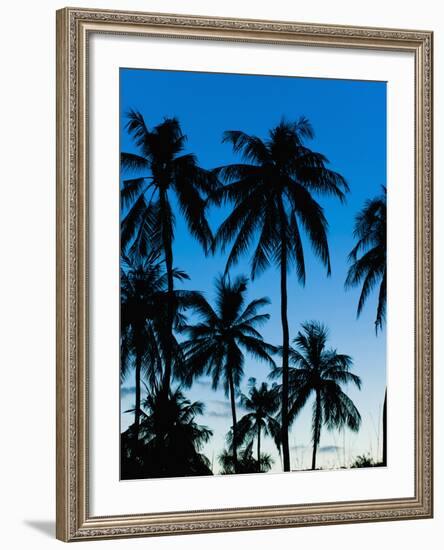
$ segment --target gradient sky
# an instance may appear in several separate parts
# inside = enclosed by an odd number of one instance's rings
[[[336,467],[349,463],[357,454],[368,453],[375,457],[381,454],[381,415],[386,379],[386,330],[375,336],[374,323],[377,295],[372,293],[360,318],[355,318],[359,289],[344,291],[344,282],[348,267],[347,256],[354,244],[352,234],[355,215],[367,199],[379,194],[382,185],[386,185],[386,83],[379,82],[150,70],[120,69],[121,151],[137,152],[124,128],[126,112],[131,108],[140,111],[149,127],[156,125],[166,117],[177,116],[188,139],[186,152],[195,152],[202,167],[209,168],[240,160],[232,154],[230,145],[220,143],[224,130],[238,129],[265,138],[269,129],[278,124],[283,117],[291,121],[306,115],[313,125],[315,137],[308,145],[328,158],[332,169],[339,172],[346,178],[351,190],[344,206],[332,198],[316,197],[324,209],[330,226],[329,235],[332,275],[328,279],[323,267],[311,252],[308,242],[304,239],[307,279],[305,287],[299,284],[293,272],[288,281],[288,314],[291,338],[295,337],[301,323],[310,319],[325,322],[330,331],[330,345],[340,352],[351,355],[354,361],[354,371],[363,381],[362,391],[349,387],[346,391],[361,412],[362,424],[359,434],[322,430],[317,466]],[[174,266],[185,270],[192,279],[181,288],[201,290],[212,301],[215,276],[224,270],[226,255],[219,254],[206,258],[196,241],[191,237],[181,216],[177,212],[174,248]],[[231,424],[228,401],[221,390],[213,392],[208,379],[202,377],[186,393],[190,399],[206,403],[205,415],[197,420],[213,429],[214,435],[204,451],[218,472],[217,457],[224,447],[225,436]],[[261,329],[265,340],[278,346],[281,342],[279,272],[271,267],[250,286],[247,300],[268,296],[273,303],[266,308],[272,319]],[[290,435],[292,469],[309,468],[311,457],[311,401],[293,424]],[[248,380],[252,375],[260,382],[267,381],[268,367],[247,357],[242,391],[246,393]],[[131,373],[121,389],[121,411],[130,408],[134,402],[134,381]],[[227,207],[209,211],[210,223],[214,231],[229,212]],[[281,471],[280,459],[271,440],[264,438],[263,451],[271,453],[275,461],[272,471]],[[233,275],[240,273],[249,275],[249,253],[232,270]],[[121,412],[122,432],[132,421],[132,415]]]

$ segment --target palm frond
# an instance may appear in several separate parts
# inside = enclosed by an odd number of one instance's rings
[[[261,339],[243,334],[238,336],[238,340],[241,345],[247,350],[249,354],[258,359],[268,363],[269,365],[274,366],[275,362],[271,356],[276,352],[276,348],[270,344],[266,343]]]
[[[306,279],[305,260],[301,236],[295,213],[293,210],[290,216],[290,223],[288,227],[289,232],[288,239],[290,246],[290,260],[294,260],[296,267],[296,271],[299,281],[303,285],[305,285]]]
[[[268,305],[270,305],[271,301],[268,297],[262,297],[264,298],[255,299],[251,301],[240,315],[238,319],[238,323],[249,322],[249,318],[250,319],[257,317],[258,310]]]
[[[387,287],[386,272],[385,270],[381,281],[378,299],[377,316],[376,314],[375,328],[376,332],[382,329],[383,322],[385,321],[386,311],[387,291]]]
[[[206,201],[200,195],[197,189],[190,184],[188,179],[180,180],[176,175],[176,183],[175,188],[177,195],[180,209],[187,223],[190,233],[200,242],[206,254],[213,245],[213,236],[209,225],[205,215]]]
[[[383,187],[381,196],[366,201],[361,211],[356,216],[353,236],[358,240],[348,256],[350,265],[345,282],[345,288],[355,287],[362,282],[362,286],[356,314],[359,316],[370,293],[378,283],[380,283],[375,324],[376,334],[381,328],[385,320],[386,298],[386,188]]]
[[[132,137],[134,142],[147,159],[150,157],[151,153],[149,150],[148,144],[150,139],[150,133],[144,119],[143,115],[138,111],[130,109],[127,114],[127,121],[125,128]]]
[[[120,158],[122,171],[129,171],[127,172],[136,171],[145,171],[149,170],[149,162],[143,157],[139,155],[132,153],[126,152],[122,152]]]
[[[136,178],[123,181],[120,190],[121,208],[125,209],[136,201],[140,194],[145,194],[148,189],[149,189],[149,185],[144,177]]]
[[[310,242],[315,253],[320,259],[327,269],[327,275],[331,275],[331,268],[330,259],[327,236],[328,224],[322,208],[312,197],[309,192],[300,185],[293,181],[294,184],[288,187],[287,196],[297,217],[301,222],[308,235]]]
[[[261,139],[255,136],[251,136],[241,131],[231,130],[224,132],[222,142],[232,144],[234,153],[240,153],[245,160],[260,163],[265,163],[269,158],[269,153],[267,148]]]
[[[143,194],[140,194],[136,201],[128,211],[125,217],[121,223],[121,243],[122,249],[125,249],[134,236],[144,215],[146,211],[147,205]]]
[[[268,268],[272,260],[277,261],[279,266],[280,259],[276,260],[276,251],[280,249],[280,237],[277,220],[279,219],[276,206],[274,202],[270,201],[265,207],[265,211],[259,220],[262,226],[255,251],[251,261],[251,274],[253,279]]]

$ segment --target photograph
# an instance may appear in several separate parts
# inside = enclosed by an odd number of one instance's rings
[[[56,19],[56,476],[56,536],[62,542],[275,529],[385,522],[433,517],[433,32],[412,18],[401,24],[372,26],[328,11],[322,21],[248,15],[203,14],[68,7],[57,10]]]
[[[387,467],[387,404],[386,315],[387,308],[386,207],[391,185],[387,178],[387,82],[380,81],[130,68],[119,68],[120,105],[120,480],[199,476],[296,472]]]
[[[61,544],[80,543],[87,550],[222,550],[239,548],[300,550],[439,550],[444,537],[444,400],[438,394],[444,383],[444,294],[438,281],[444,281],[444,187],[441,183],[444,109],[438,92],[443,91],[444,19],[435,0],[415,2],[333,2],[158,0],[45,1],[3,3],[1,112],[3,196],[2,347],[6,386],[2,394],[4,450],[1,454],[2,546],[5,550],[60,550]]]

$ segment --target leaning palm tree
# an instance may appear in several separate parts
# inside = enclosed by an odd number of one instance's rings
[[[120,374],[122,381],[134,367],[135,379],[134,440],[138,441],[141,407],[141,374],[152,384],[162,378],[166,350],[176,361],[180,360],[181,352],[176,340],[170,338],[167,326],[167,309],[165,304],[167,295],[167,276],[164,269],[164,264],[158,251],[152,250],[145,256],[125,256],[121,258],[120,280],[121,302]],[[184,310],[192,305],[198,294],[194,291],[175,290],[172,297],[174,325],[179,328],[184,321]],[[187,274],[177,269],[173,269],[173,277],[180,281],[188,278]]]
[[[169,392],[168,396],[159,385],[151,386],[143,405],[141,428],[140,455],[135,462],[131,454],[131,445],[124,445],[130,436],[130,432],[123,433],[122,478],[127,479],[138,477],[172,477],[192,475],[212,475],[208,458],[201,452],[203,445],[208,442],[213,432],[206,427],[196,423],[196,417],[204,413],[204,405],[200,402],[190,402],[179,389]]]
[[[386,245],[387,238],[386,217],[386,187],[383,186],[381,195],[371,200],[366,201],[365,205],[355,218],[354,236],[358,241],[349,255],[349,260],[352,264],[349,269],[345,284],[346,288],[356,286],[362,283],[362,287],[357,309],[357,316],[361,314],[364,305],[372,290],[379,285],[378,300],[375,323],[376,335],[382,327],[385,320],[386,310],[387,280]],[[383,453],[382,462],[385,467],[387,463],[387,392],[385,392],[383,410]]]
[[[233,440],[232,453],[235,470],[238,466],[237,453],[238,442],[237,431],[236,392],[242,379],[244,371],[244,355],[248,352],[253,358],[275,365],[271,356],[277,349],[263,340],[258,328],[269,319],[269,315],[258,311],[270,301],[266,298],[257,299],[245,304],[245,295],[247,288],[247,279],[242,276],[236,277],[232,283],[227,277],[220,276],[216,280],[216,292],[215,309],[203,296],[195,307],[195,312],[200,316],[200,321],[192,325],[185,325],[182,330],[189,337],[183,344],[185,359],[177,375],[186,386],[191,386],[195,378],[204,375],[212,376],[212,389],[216,391],[222,382],[226,396],[230,398],[232,420]]]
[[[248,395],[240,393],[240,405],[248,412],[239,420],[238,427],[238,439],[241,444],[252,442],[257,439],[257,463],[259,467],[261,463],[261,436],[263,432],[266,437],[271,435],[280,453],[280,439],[281,431],[280,424],[274,417],[279,408],[279,402],[275,389],[269,389],[267,383],[263,383],[258,387],[256,387],[256,378],[249,378],[249,391]]]
[[[199,166],[195,155],[184,153],[186,138],[176,118],[168,118],[153,128],[149,129],[142,114],[136,111],[129,111],[126,129],[133,140],[138,152],[134,153],[122,152],[121,163],[124,173],[132,173],[134,177],[124,180],[121,187],[122,211],[124,215],[121,226],[121,243],[124,250],[130,248],[133,253],[145,255],[149,246],[160,246],[163,251],[166,266],[168,295],[167,300],[167,326],[172,339],[173,312],[172,295],[174,287],[173,264],[173,246],[175,218],[171,201],[174,194],[180,211],[184,217],[191,233],[207,252],[212,243],[212,234],[205,216],[205,197],[215,189],[217,180],[215,175]],[[164,389],[167,394],[170,387],[172,367],[172,358],[167,349],[165,358]]]
[[[365,205],[356,217],[353,235],[358,241],[349,255],[350,266],[345,283],[346,288],[362,285],[357,308],[357,315],[360,315],[367,299],[374,288],[379,286],[377,312],[376,310],[375,328],[376,332],[381,329],[385,319],[386,307],[387,278],[386,255],[386,188],[382,187],[383,193],[374,199],[366,201]]]
[[[254,245],[251,267],[252,279],[272,264],[280,268],[282,342],[282,392],[281,415],[283,462],[285,472],[290,470],[288,427],[289,332],[287,308],[287,275],[290,268],[294,266],[300,283],[304,285],[306,275],[303,244],[301,234],[304,229],[315,252],[330,274],[330,261],[327,237],[327,222],[323,210],[314,197],[312,193],[332,195],[343,202],[348,187],[343,176],[325,167],[328,161],[324,155],[313,151],[303,144],[306,139],[315,137],[309,120],[302,117],[296,122],[283,121],[270,131],[267,140],[238,131],[225,131],[223,141],[231,143],[234,152],[241,154],[244,163],[220,167],[215,172],[227,184],[215,192],[212,197],[216,204],[225,201],[233,203],[233,209],[217,231],[215,242],[224,248],[234,240],[226,265],[227,272],[249,248]]]
[[[310,396],[314,394],[312,429],[313,450],[312,455],[312,470],[316,469],[316,456],[321,434],[321,429],[324,424],[329,430],[341,428],[345,426],[354,431],[358,431],[361,423],[361,416],[353,402],[343,391],[341,385],[352,383],[360,389],[362,380],[350,371],[354,363],[350,356],[337,353],[337,351],[326,347],[328,335],[328,331],[325,325],[315,322],[308,322],[303,324],[294,341],[295,347],[290,348],[290,383],[291,401],[289,413],[291,423],[306,403]],[[274,369],[273,376],[279,375],[279,369]]]

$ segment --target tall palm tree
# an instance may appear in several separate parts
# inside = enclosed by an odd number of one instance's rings
[[[200,402],[190,402],[179,389],[170,392],[167,396],[159,384],[151,386],[143,405],[141,428],[141,450],[138,464],[132,459],[131,450],[131,445],[125,444],[131,437],[131,433],[123,433],[122,478],[147,477],[171,477],[191,475],[211,475],[210,463],[207,457],[200,452],[204,444],[208,442],[212,434],[211,430],[196,423],[196,416],[204,413],[204,405]]]
[[[120,344],[121,354],[120,373],[122,381],[134,366],[135,382],[134,432],[134,439],[137,444],[138,439],[141,409],[141,377],[143,373],[151,385],[162,377],[166,349],[176,360],[180,359],[180,348],[176,340],[170,338],[167,323],[166,299],[167,295],[167,276],[164,269],[164,263],[158,251],[152,250],[145,256],[125,256],[121,258],[120,280],[121,302],[121,339]],[[197,295],[195,291],[174,290],[172,298],[174,324],[178,327],[184,322],[183,311],[193,303]],[[188,274],[173,268],[173,277],[178,280],[188,279]]]
[[[238,427],[238,439],[241,444],[245,442],[248,443],[257,440],[257,463],[260,467],[261,455],[261,438],[262,432],[267,436],[271,435],[280,453],[280,440],[281,430],[279,422],[273,416],[278,412],[279,406],[279,401],[276,393],[273,389],[269,389],[267,383],[263,383],[258,387],[256,387],[256,378],[250,378],[248,395],[240,393],[240,404],[248,412],[239,420]]]
[[[269,314],[259,313],[262,307],[270,303],[267,298],[256,299],[246,305],[245,296],[247,289],[247,278],[240,276],[231,281],[226,277],[221,276],[216,279],[216,292],[215,309],[203,296],[194,307],[201,320],[193,325],[185,325],[182,330],[189,337],[183,344],[185,360],[178,376],[185,385],[189,387],[195,378],[204,375],[212,376],[212,389],[216,391],[222,382],[226,396],[230,398],[233,436],[233,461],[236,471],[238,466],[237,453],[238,440],[237,431],[236,393],[243,376],[244,358],[245,352],[255,358],[274,365],[271,355],[276,351],[274,347],[263,340],[258,328],[269,319]]]
[[[283,121],[269,132],[268,138],[264,140],[240,131],[225,131],[223,141],[231,144],[234,152],[240,154],[245,163],[220,167],[215,171],[226,184],[211,196],[216,204],[226,201],[234,203],[233,209],[217,231],[215,242],[224,248],[234,240],[226,266],[227,271],[254,244],[251,271],[252,279],[272,264],[277,265],[280,270],[282,341],[282,392],[281,415],[283,462],[285,471],[290,471],[290,461],[288,433],[289,333],[287,310],[287,277],[290,267],[295,267],[299,281],[304,285],[306,274],[301,231],[305,230],[314,251],[330,274],[330,261],[327,237],[327,222],[322,208],[314,198],[313,193],[333,195],[343,202],[348,187],[343,176],[325,167],[328,161],[322,154],[313,151],[304,145],[305,139],[315,137],[309,120],[303,117],[295,122]]]
[[[386,309],[387,281],[386,244],[387,239],[386,216],[386,187],[383,186],[381,195],[371,200],[366,201],[365,205],[355,218],[354,236],[358,241],[349,255],[350,266],[345,283],[346,288],[357,286],[362,283],[362,287],[357,309],[357,316],[361,314],[364,305],[372,290],[379,285],[378,300],[375,323],[376,335],[385,322]],[[387,391],[385,391],[383,410],[383,453],[382,462],[385,467],[387,463]]]
[[[314,394],[312,429],[313,450],[312,455],[312,470],[316,469],[316,456],[323,424],[330,430],[346,426],[354,431],[358,431],[361,423],[361,416],[353,402],[343,391],[341,386],[351,383],[355,385],[360,389],[361,381],[358,376],[350,372],[353,362],[350,356],[338,353],[335,349],[327,348],[328,331],[325,325],[313,321],[304,323],[293,342],[295,346],[290,349],[290,379],[291,403],[289,414],[291,423],[306,403],[310,396]],[[278,372],[279,368],[274,370],[274,377]]]
[[[136,177],[123,181],[121,188],[122,210],[125,214],[121,226],[121,241],[123,249],[130,247],[133,252],[144,255],[149,244],[162,247],[166,265],[168,294],[167,301],[167,325],[172,340],[173,311],[172,296],[174,287],[173,264],[173,246],[175,218],[170,196],[174,194],[180,211],[184,217],[191,233],[201,243],[206,253],[212,243],[212,234],[205,216],[205,197],[217,187],[217,180],[215,175],[199,166],[195,155],[184,153],[186,138],[177,119],[168,118],[150,130],[141,113],[133,110],[128,113],[127,132],[132,137],[138,153],[122,152],[121,163],[124,173],[133,173]],[[164,380],[163,387],[167,394],[170,387],[172,367],[172,357],[166,349]]]

